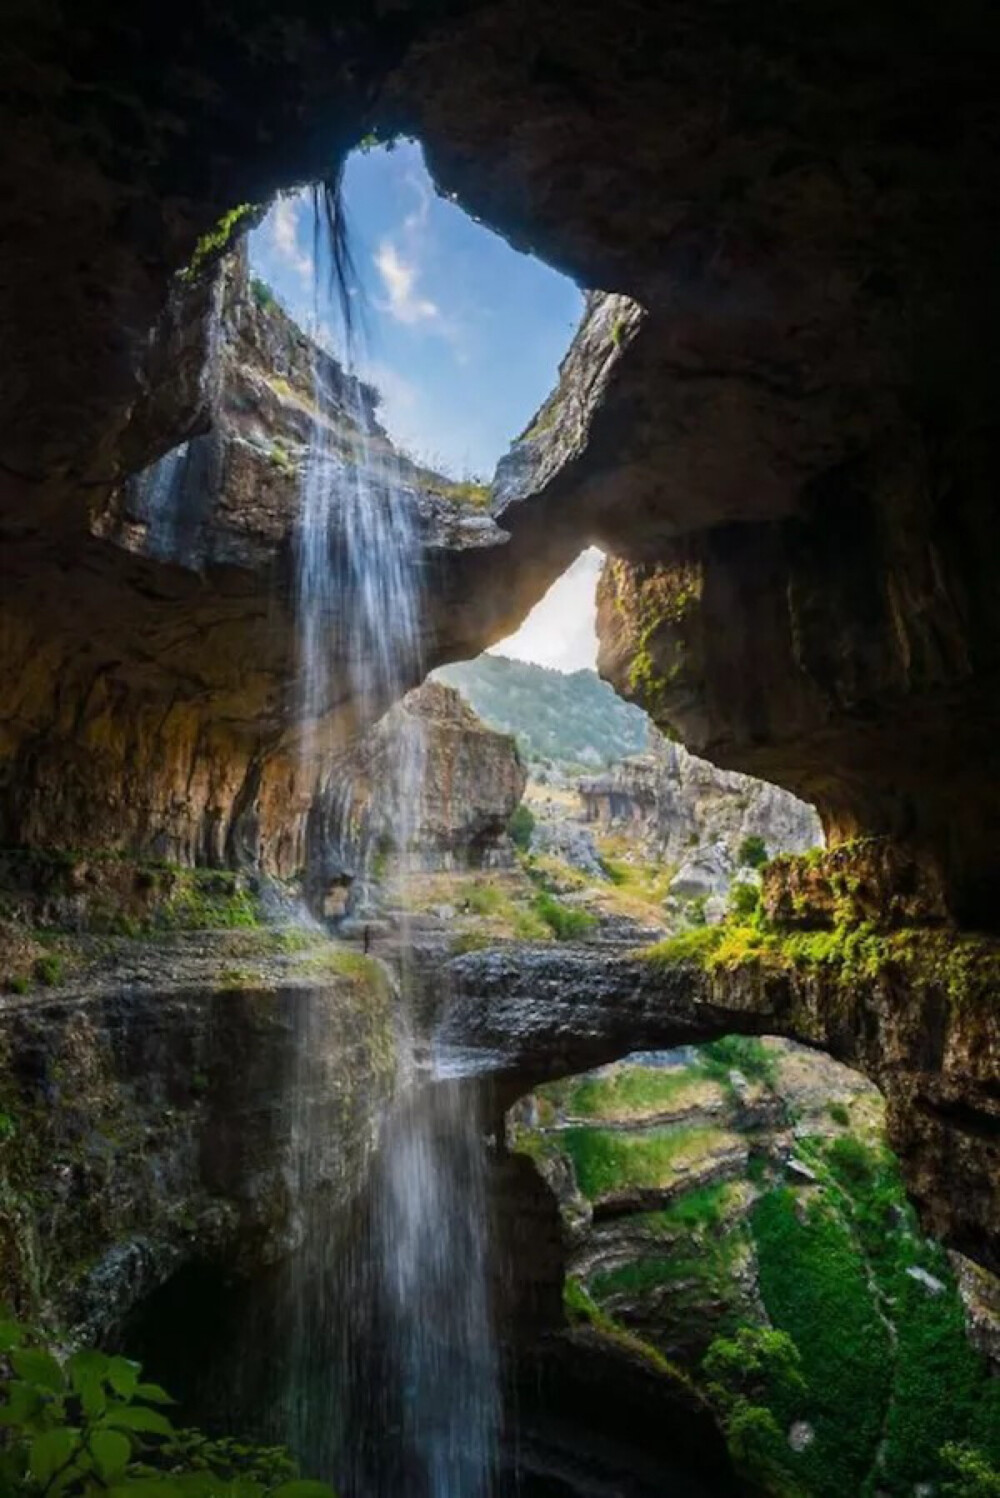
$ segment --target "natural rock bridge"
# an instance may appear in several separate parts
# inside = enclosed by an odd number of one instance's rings
[[[451,962],[452,992],[438,1032],[441,1041],[492,1053],[499,1100],[503,1106],[541,1081],[580,1072],[637,1051],[703,1042],[732,1033],[780,1035],[822,1049],[866,1074],[886,1095],[889,1137],[927,1231],[996,1272],[1000,1267],[1000,1096],[996,1082],[1000,1037],[1000,1012],[988,1000],[957,1003],[941,979],[913,982],[890,968],[842,983],[835,968],[794,969],[752,963],[709,971],[694,963],[660,964],[639,955],[586,948],[517,948],[470,953]]]

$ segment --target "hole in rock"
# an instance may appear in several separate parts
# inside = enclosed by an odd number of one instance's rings
[[[258,300],[276,297],[292,318],[342,358],[346,350],[356,372],[378,392],[378,419],[403,455],[456,486],[455,500],[482,504],[497,461],[547,398],[583,311],[583,296],[573,282],[534,257],[520,253],[436,191],[417,141],[403,139],[355,152],[346,161],[339,199],[349,250],[345,289],[352,327],[346,329],[331,276],[330,251],[316,231],[309,191],[280,197],[249,239],[250,267]]]
[[[994,1388],[987,1365],[967,1340],[959,1291],[948,1253],[922,1234],[886,1136],[884,1098],[867,1080],[824,1054],[782,1039],[730,1036],[705,1044],[642,1054],[535,1088],[508,1113],[508,1145],[531,1163],[555,1196],[567,1246],[562,1291],[567,1320],[578,1336],[645,1361],[652,1378],[691,1380],[710,1399],[742,1477],[778,1492],[784,1485],[823,1495],[860,1492],[875,1472],[884,1491],[906,1491],[915,1477],[947,1470],[947,1442],[979,1442],[991,1424]],[[925,1378],[927,1358],[933,1359],[934,1381]]]

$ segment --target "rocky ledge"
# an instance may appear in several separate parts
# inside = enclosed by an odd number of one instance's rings
[[[915,926],[880,935],[859,927],[803,934],[728,924],[686,934],[643,952],[613,953],[579,949],[510,948],[465,954],[450,963],[453,991],[443,1030],[451,1040],[493,1053],[502,1098],[509,1102],[542,1079],[579,1072],[639,1050],[668,1048],[734,1034],[768,1034],[788,1037],[824,1050],[872,1079],[886,1097],[888,1137],[926,1231],[994,1272],[1000,1271],[1000,1117],[995,1086],[1000,1038],[995,996],[1000,951],[995,942]]]

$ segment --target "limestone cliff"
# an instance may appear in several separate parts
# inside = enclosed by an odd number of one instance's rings
[[[281,942],[250,933],[242,943],[215,933],[203,942],[137,943],[108,970],[59,994],[7,995],[0,1003],[0,1055],[3,1061],[0,1208],[0,1275],[3,1297],[22,1313],[93,1339],[116,1330],[128,1312],[187,1262],[213,1263],[230,1273],[258,1273],[294,1248],[310,1200],[343,1211],[360,1187],[375,1140],[378,1114],[394,1083],[394,1044],[388,978],[375,963],[304,939],[284,958]]]
[[[332,881],[345,884],[359,875],[378,878],[386,872],[385,864],[398,858],[404,869],[430,871],[475,868],[511,859],[507,826],[524,790],[526,775],[513,738],[486,728],[454,689],[429,681],[410,692],[349,749],[326,768],[309,830],[314,846],[309,862],[311,881],[319,887]]]

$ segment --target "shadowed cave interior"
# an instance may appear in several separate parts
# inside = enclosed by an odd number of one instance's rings
[[[19,7],[9,20],[3,194],[0,672],[0,1248],[5,1468],[14,1492],[74,1497],[109,1488],[319,1498],[295,1473],[351,1498],[747,1494],[990,1497],[1000,1479],[1000,1089],[997,1078],[997,522],[990,461],[996,417],[996,19],[987,7],[756,6],[443,0],[431,5],[260,8],[226,0],[207,14],[148,16],[120,6]],[[366,305],[382,346],[344,334]]]

